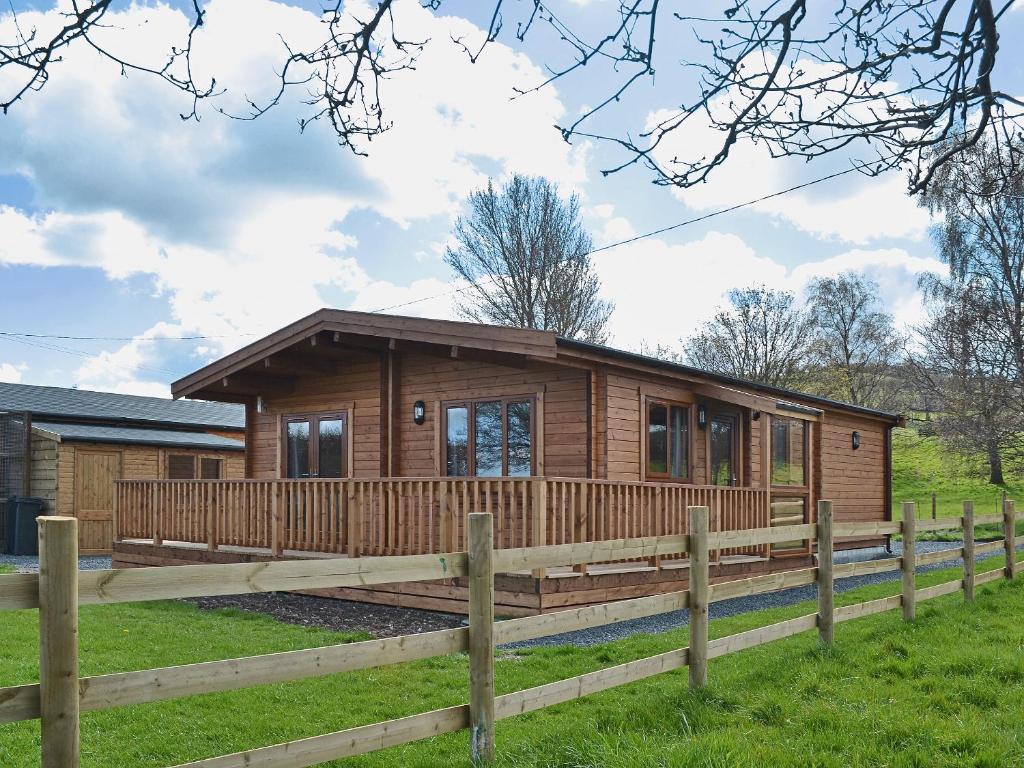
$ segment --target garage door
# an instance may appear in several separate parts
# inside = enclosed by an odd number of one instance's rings
[[[75,471],[75,513],[79,520],[79,548],[82,553],[110,552],[113,540],[113,515],[115,499],[115,481],[121,475],[121,453],[116,451],[87,451],[77,450],[76,454]]]

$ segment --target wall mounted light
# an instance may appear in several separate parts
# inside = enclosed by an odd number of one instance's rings
[[[699,404],[697,408],[697,424],[700,429],[705,429],[707,425],[707,410],[705,404]]]
[[[759,410],[756,410],[752,411],[751,416],[752,421],[759,421],[761,417],[761,413]]]
[[[256,413],[262,414],[266,412],[265,404],[262,396],[257,396],[256,403]]]
[[[414,403],[413,410],[413,419],[415,424],[422,425],[425,420],[425,404],[423,400],[419,400]]]
[[[859,448],[861,443],[861,437],[859,431],[854,431],[852,434],[852,448],[855,450]]]

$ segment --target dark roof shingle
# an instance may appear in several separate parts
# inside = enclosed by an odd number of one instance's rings
[[[207,433],[164,429],[154,429],[87,424],[69,424],[34,421],[33,428],[59,435],[62,440],[120,444],[139,444],[191,448],[244,450],[244,441]]]
[[[36,417],[54,417],[58,420],[73,418],[214,428],[243,429],[245,425],[244,406],[218,402],[179,400],[57,387],[6,383],[0,382],[0,410],[31,412]]]

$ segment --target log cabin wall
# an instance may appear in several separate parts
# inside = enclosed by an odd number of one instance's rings
[[[885,507],[887,502],[885,441],[886,425],[876,420],[830,411],[825,416],[820,428],[819,468],[815,470],[815,476],[820,479],[819,497],[833,500],[835,519],[845,521],[885,520]],[[855,430],[860,433],[860,448],[853,450],[852,435]]]
[[[469,359],[454,359],[430,355],[406,353],[399,356],[400,383],[396,406],[397,475],[409,477],[444,476],[444,436],[441,432],[441,404],[447,401],[493,397],[533,396],[539,398],[534,418],[543,421],[543,434],[535,437],[535,457],[544,456],[538,467],[545,475],[563,477],[588,477],[587,440],[588,435],[587,394],[588,379],[586,370],[540,363],[527,363],[520,367]],[[420,399],[426,404],[426,419],[422,425],[416,425],[412,420],[413,404]]]
[[[338,374],[303,374],[294,393],[265,397],[263,413],[248,408],[247,417],[253,419],[249,428],[251,476],[257,479],[274,479],[281,476],[281,420],[282,416],[334,411],[347,411],[352,431],[350,463],[351,474],[356,477],[380,477],[381,390],[382,358],[377,353],[350,351],[340,365]]]

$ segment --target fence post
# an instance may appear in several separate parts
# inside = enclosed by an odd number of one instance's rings
[[[964,571],[964,589],[965,601],[970,602],[974,600],[975,590],[975,541],[974,508],[973,501],[963,501],[963,535],[964,551],[963,555]]]
[[[689,680],[691,688],[701,688],[706,685],[708,657],[708,624],[709,570],[709,510],[707,506],[694,506],[688,508],[689,519],[690,553],[689,596],[688,602],[689,614],[689,649],[688,654]]]
[[[547,542],[547,478],[534,478],[532,519],[533,517],[532,546],[545,546]],[[532,570],[532,577],[538,579],[545,578],[547,570],[540,568]]]
[[[1004,539],[1004,545],[1006,557],[1006,564],[1004,571],[1006,578],[1011,580],[1015,578],[1017,570],[1017,566],[1015,554],[1015,502],[1011,499],[1007,499],[1004,504],[1003,517]]]
[[[827,500],[819,500],[817,514],[818,565],[817,575],[818,609],[817,623],[821,642],[827,645],[833,644],[834,614],[833,546],[833,503]]]
[[[916,615],[916,580],[915,576],[916,562],[916,502],[903,502],[902,506],[903,518],[902,532],[903,538],[902,575],[902,613],[905,621],[913,621]]]
[[[282,537],[280,507],[280,485],[275,480],[271,485],[271,521],[270,541],[271,555],[274,557],[280,557],[282,553]]]
[[[472,513],[468,515],[469,535],[468,558],[469,582],[469,651],[470,673],[470,747],[471,759],[474,764],[488,763],[494,759],[494,659],[493,632],[494,610],[493,535],[492,515],[488,513]]]
[[[933,520],[937,519],[937,494],[933,490],[931,497],[931,508],[932,516],[931,514]]]
[[[40,569],[39,578],[39,615],[41,750],[43,768],[78,768],[80,755],[78,652],[78,520],[71,517],[43,516],[38,519]]]

